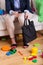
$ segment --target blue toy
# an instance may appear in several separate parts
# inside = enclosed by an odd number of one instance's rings
[[[17,50],[15,48],[14,50],[11,50],[5,54],[8,56],[9,56],[16,53]]]
[[[9,52],[7,52],[6,55],[9,56],[12,54]]]

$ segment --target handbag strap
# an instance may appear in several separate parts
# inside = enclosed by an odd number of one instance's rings
[[[28,25],[27,24],[27,19],[25,19],[24,22],[24,26]],[[30,20],[28,18],[28,22],[30,25]]]
[[[29,19],[28,20],[29,26],[30,24],[31,23]]]
[[[24,26],[28,25],[27,24],[27,19],[25,19],[24,22]]]

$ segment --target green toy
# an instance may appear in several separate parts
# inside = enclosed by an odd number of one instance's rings
[[[16,53],[17,50],[15,48],[14,50],[11,50],[5,54],[8,56],[9,56]]]
[[[35,59],[33,60],[32,61],[32,62],[37,63],[37,60]]]
[[[39,16],[38,17],[39,22],[43,22],[43,0],[35,0],[36,6],[38,13]]]
[[[36,43],[32,46],[39,47],[41,45],[38,43]]]
[[[8,51],[12,54],[16,53],[17,50],[15,49],[13,50]]]

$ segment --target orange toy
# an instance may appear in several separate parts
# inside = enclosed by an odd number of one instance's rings
[[[24,55],[20,52],[22,51],[18,51],[19,54],[23,56]]]
[[[10,50],[10,46],[5,45],[4,47],[3,45],[2,49],[1,47],[2,51],[9,51]]]

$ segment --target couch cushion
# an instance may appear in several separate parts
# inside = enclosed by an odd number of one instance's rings
[[[40,25],[38,26],[43,25],[43,22],[39,22],[38,19],[38,15],[34,14],[31,19],[32,20],[34,21],[34,25],[36,26]]]
[[[3,19],[1,15],[0,16],[0,30],[6,30],[5,20]]]

